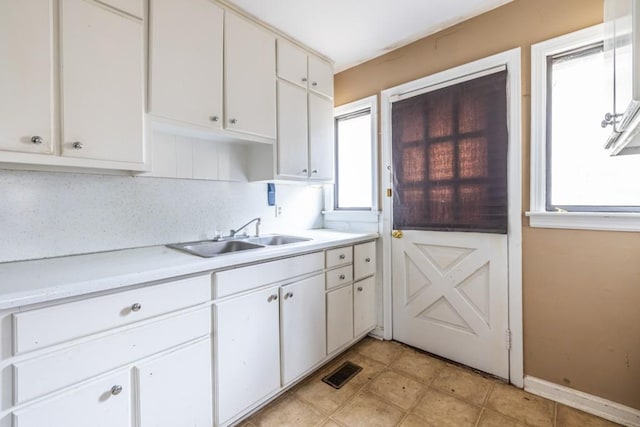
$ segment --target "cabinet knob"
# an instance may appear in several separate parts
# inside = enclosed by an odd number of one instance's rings
[[[302,77],[301,80],[304,84],[306,82],[309,80],[305,77]]]
[[[82,142],[77,141],[72,143],[72,147],[77,150],[79,150],[83,149],[84,146]]]
[[[219,117],[217,116],[210,116],[209,120],[213,122],[217,122],[219,121]]]
[[[236,118],[232,118],[228,121],[232,124],[236,124],[237,123],[237,119]]]
[[[308,169],[304,169],[303,168],[302,173],[307,174],[308,173]]]
[[[141,304],[139,303],[134,303],[131,307],[131,311],[136,312],[140,311],[141,309]]]
[[[342,274],[338,277],[342,280],[343,280],[347,277],[343,274]]]
[[[372,260],[368,257],[364,259],[366,260],[365,261],[366,263],[370,263],[371,261]]]
[[[32,136],[31,138],[31,142],[36,145],[40,145],[44,143],[44,139],[42,137],[38,136]]]
[[[318,172],[315,168],[313,171],[312,169],[312,174],[317,174]]]
[[[123,388],[121,385],[114,385],[111,389],[110,391],[113,396],[118,395],[122,392]]]
[[[287,292],[284,297],[285,299],[292,298],[293,298],[294,295],[293,292]]]
[[[339,257],[340,260],[344,260],[346,257],[346,255],[344,254],[340,254]]]
[[[312,82],[312,86],[315,87],[319,84],[316,82]]]
[[[273,294],[268,297],[268,302],[271,302],[277,300],[278,298],[277,294]]]
[[[359,286],[358,285],[357,289],[360,293],[361,292],[363,291],[363,287]]]

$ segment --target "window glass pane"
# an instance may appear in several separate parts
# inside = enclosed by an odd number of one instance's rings
[[[352,208],[372,208],[372,134],[371,113],[368,109],[363,112],[336,118],[337,145],[336,209]]]
[[[612,93],[605,83],[610,64],[606,64],[602,49],[590,49],[588,53],[558,56],[551,59],[550,88],[551,105],[549,118],[550,136],[548,178],[547,209],[553,210],[557,207],[569,210],[582,210],[586,207],[604,207],[614,211],[616,206],[640,206],[640,158],[635,156],[609,156],[603,147],[612,127],[602,128],[601,123],[605,113],[612,108]]]

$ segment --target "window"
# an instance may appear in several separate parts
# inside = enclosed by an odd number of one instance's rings
[[[376,106],[377,100],[375,96],[336,108],[335,123],[336,164],[333,206],[334,210],[375,210],[376,202],[376,158]]]
[[[640,156],[610,156],[604,147],[611,128],[602,128],[601,123],[605,113],[611,110],[613,103],[612,69],[603,46],[603,26],[599,25],[540,43],[532,47],[532,132],[531,211],[527,213],[532,227],[640,230],[640,187],[637,183],[640,178]]]

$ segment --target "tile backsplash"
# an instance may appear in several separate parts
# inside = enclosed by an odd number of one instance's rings
[[[282,215],[276,218],[275,208],[267,205],[267,183],[248,183],[87,174],[0,170],[0,262],[50,257],[188,241],[213,237],[216,229],[227,235],[230,228],[239,227],[251,218],[262,216],[262,232],[290,233],[299,230],[322,227],[322,187],[291,185],[277,185],[277,203],[282,206]]]

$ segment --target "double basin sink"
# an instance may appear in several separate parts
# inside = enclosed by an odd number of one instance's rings
[[[180,250],[195,255],[203,257],[211,257],[248,250],[264,248],[270,246],[274,246],[290,244],[308,241],[313,239],[303,237],[273,234],[263,236],[229,240],[207,240],[166,245],[168,247]]]

